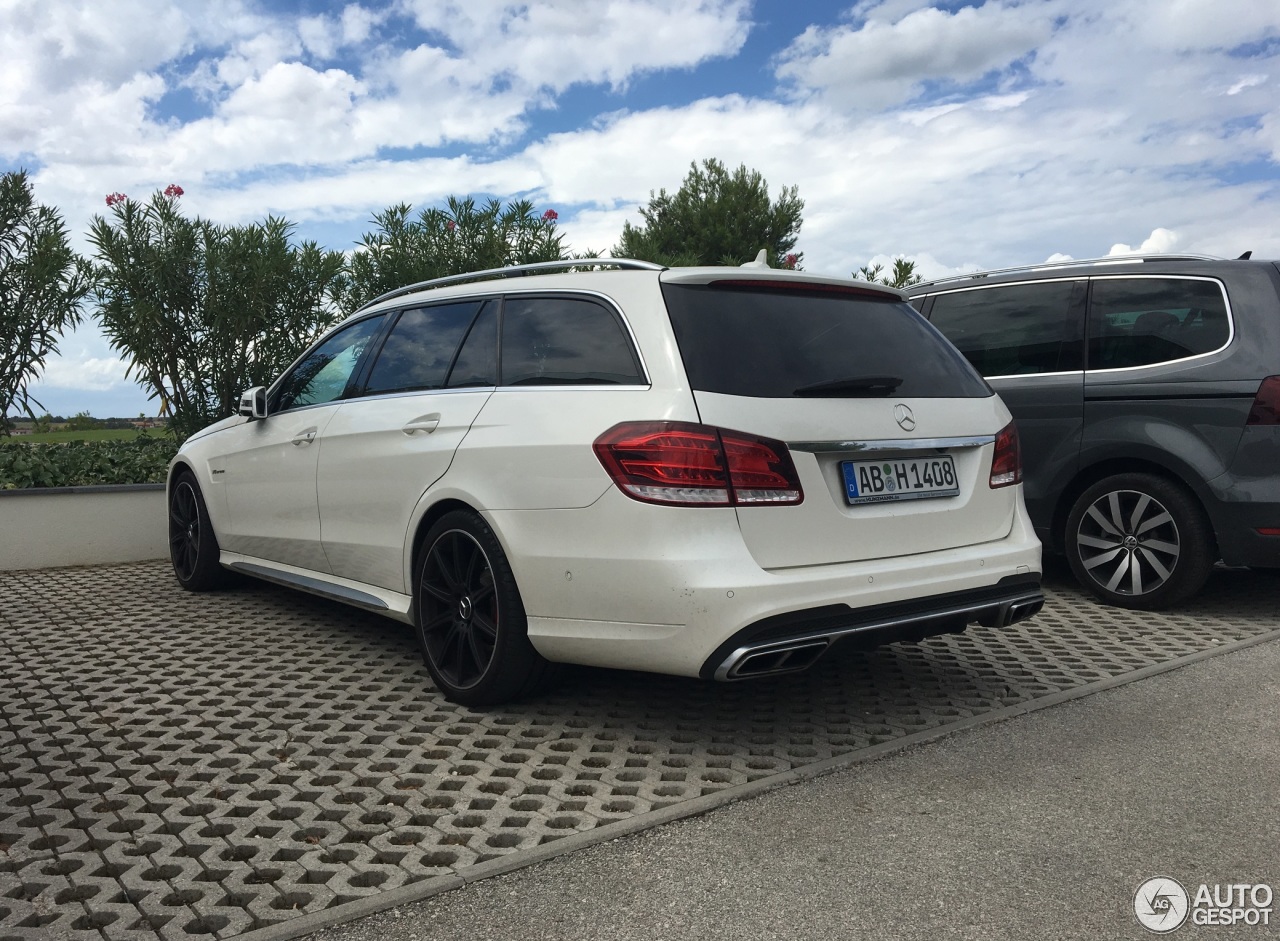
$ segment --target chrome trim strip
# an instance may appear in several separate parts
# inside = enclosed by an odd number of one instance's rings
[[[975,617],[980,613],[994,609],[1007,614],[1019,606],[1045,601],[1043,592],[1037,589],[1008,597],[976,604],[966,603],[946,606],[913,615],[893,617],[843,628],[798,635],[790,638],[745,645],[732,651],[717,668],[712,677],[717,681],[754,678],[754,675],[739,678],[733,672],[746,657],[777,650],[781,650],[826,640],[830,644],[839,639],[865,632],[901,626],[969,613]]]
[[[1076,277],[1035,279],[1024,281],[1010,281],[993,284],[981,284],[963,288],[931,292],[918,297],[932,297],[983,290],[992,290],[1007,287],[1080,280],[1128,280],[1135,279],[1158,280],[1191,280],[1215,283],[1219,288],[1227,317],[1228,335],[1223,345],[1214,350],[1185,357],[1137,366],[1107,368],[1093,367],[1086,370],[1076,370],[1053,372],[1009,374],[982,377],[987,380],[998,379],[1023,379],[1035,376],[1056,376],[1082,374],[1086,376],[1109,375],[1136,370],[1145,370],[1175,364],[1182,364],[1219,354],[1228,348],[1234,340],[1236,334],[1233,309],[1221,278],[1203,275],[1161,274],[1144,274],[1135,272],[1126,274],[1083,274]],[[1206,260],[1222,260],[1206,257]],[[1086,328],[1088,315],[1086,311]]]
[[[983,377],[989,381],[995,380],[1037,378],[1042,377],[1084,376],[1084,370],[1066,370],[1062,371],[1008,374],[1002,374]]]
[[[1132,263],[1149,263],[1191,261],[1218,261],[1225,260],[1220,256],[1190,253],[1162,254],[1135,253],[1124,255],[1117,255],[1087,259],[1071,259],[1060,261],[964,273],[924,282],[919,286],[924,287],[967,279],[1017,272],[1029,272],[1069,268],[1079,266],[1099,266]]]
[[[996,435],[990,435],[938,438],[866,440],[862,441],[810,441],[786,442],[791,450],[813,453],[824,453],[854,451],[902,451],[981,447],[995,442]]]
[[[271,582],[356,606],[370,611],[383,612],[389,611],[391,607],[382,600],[373,595],[343,586],[334,585],[320,579],[277,570],[248,562],[234,561],[226,564],[228,568]]]

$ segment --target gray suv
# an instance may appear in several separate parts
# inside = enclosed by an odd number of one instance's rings
[[[1280,568],[1280,263],[1247,259],[1230,260],[1189,255],[1110,258],[987,272],[920,284],[907,289],[913,304],[964,354],[1003,399],[1017,421],[1023,452],[1026,503],[1046,548],[1065,554],[1079,581],[1106,603],[1135,608],[1165,608],[1198,592],[1215,561],[1261,568]]]

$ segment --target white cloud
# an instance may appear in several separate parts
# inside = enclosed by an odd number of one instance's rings
[[[1180,238],[1176,232],[1165,228],[1158,227],[1153,230],[1149,236],[1136,246],[1132,246],[1122,243],[1114,244],[1108,252],[1108,256],[1135,254],[1160,253],[1169,253],[1174,252],[1179,248]]]
[[[542,0],[538,3],[515,4],[501,0],[405,0],[420,27],[441,33],[456,47],[458,56],[494,78],[501,76],[517,88],[563,90],[576,82],[606,83],[616,87],[624,85],[634,74],[658,69],[691,67],[711,57],[734,54],[747,38],[749,3],[744,0],[615,0],[587,3],[576,0]]]
[[[810,26],[782,55],[777,74],[795,83],[800,92],[817,92],[843,109],[876,110],[910,100],[928,80],[967,85],[1028,55],[1051,34],[1051,11],[1046,3],[1006,4],[992,0],[979,7],[964,7],[953,13],[934,8],[915,9],[899,17],[900,7],[867,9],[863,23],[826,29]]]
[[[103,392],[123,387],[131,383],[125,379],[126,364],[118,358],[74,358],[60,357],[50,359],[40,378],[40,385],[58,389],[83,389],[96,392]]]
[[[1260,75],[1256,74],[1246,76],[1234,83],[1224,94],[1231,96],[1236,95],[1247,89],[1260,86],[1268,80],[1268,76],[1264,74]]]

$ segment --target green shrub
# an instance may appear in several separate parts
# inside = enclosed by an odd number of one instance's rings
[[[0,440],[0,489],[15,489],[125,484],[164,483],[168,464],[178,449],[179,442],[173,438],[140,436],[131,440],[79,441],[60,443],[44,443]]]

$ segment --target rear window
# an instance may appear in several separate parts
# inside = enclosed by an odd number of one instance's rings
[[[1098,278],[1093,281],[1089,319],[1089,369],[1094,370],[1128,368],[1166,362],[1215,351],[1223,346],[1230,337],[1230,325],[1222,288],[1217,282],[1201,279],[1166,277]]]
[[[663,284],[663,292],[690,382],[696,391],[765,398],[886,396],[905,397],[986,397],[993,393],[961,355],[908,303],[850,293],[732,286]]]

